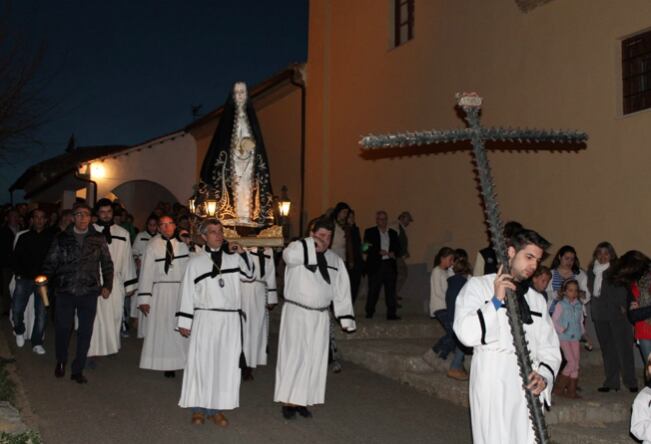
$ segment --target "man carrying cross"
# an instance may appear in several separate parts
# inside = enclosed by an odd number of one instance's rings
[[[534,231],[525,229],[514,234],[507,242],[509,262],[512,274],[498,273],[471,278],[458,296],[455,308],[454,330],[463,345],[474,347],[470,383],[470,400],[473,441],[477,443],[534,443],[534,433],[528,417],[527,405],[518,371],[512,336],[504,303],[507,288],[514,291],[520,302],[525,334],[528,341],[534,370],[529,376],[530,382],[526,389],[550,404],[551,389],[561,361],[558,338],[546,308],[546,302],[542,295],[527,286],[525,281],[533,275],[549,243]]]

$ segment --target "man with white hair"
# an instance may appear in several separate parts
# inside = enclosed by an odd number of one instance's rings
[[[252,281],[251,258],[239,245],[225,243],[223,229],[219,220],[212,218],[203,221],[200,228],[201,236],[205,242],[204,250],[195,254],[189,261],[183,278],[177,322],[179,333],[190,340],[187,363],[184,373],[182,390],[179,407],[192,408],[192,424],[203,424],[206,418],[223,428],[229,424],[222,411],[239,407],[240,369],[246,367],[243,348],[243,334],[245,315],[241,308],[241,294],[240,281]]]

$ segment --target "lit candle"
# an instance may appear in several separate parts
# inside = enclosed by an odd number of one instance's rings
[[[35,278],[35,283],[37,287],[37,290],[44,306],[49,308],[48,288],[47,286],[48,282],[48,277],[44,275],[40,275]]]

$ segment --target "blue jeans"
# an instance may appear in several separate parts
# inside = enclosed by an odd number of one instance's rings
[[[462,369],[464,361],[465,355],[464,351],[460,348],[456,346],[454,354],[450,367],[450,369]]]
[[[642,359],[645,366],[646,366],[647,360],[648,359],[650,354],[651,354],[651,340],[647,339],[640,339],[639,342],[638,340],[639,344],[640,351],[642,355]]]
[[[441,324],[445,332],[445,333],[432,348],[437,354],[444,359],[446,359],[447,355],[455,350],[454,334],[452,325],[453,319],[451,319],[447,310],[443,309],[435,312],[434,314],[436,318]]]
[[[24,313],[30,297],[33,294],[35,316],[33,329],[31,333],[31,346],[43,345],[43,337],[45,328],[46,320],[45,308],[39,296],[36,292],[36,285],[32,279],[17,278],[11,306],[12,312],[12,320],[14,324],[14,332],[18,335],[25,334]]]
[[[213,416],[219,413],[219,411],[215,409],[210,409],[198,407],[194,407],[191,409],[193,413],[202,413],[207,417]]]

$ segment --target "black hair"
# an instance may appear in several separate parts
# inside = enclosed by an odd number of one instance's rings
[[[572,267],[572,272],[577,275],[580,271],[580,265],[578,257],[575,248],[569,245],[563,245],[558,251],[554,257],[550,269],[556,269],[560,264],[561,259],[565,254],[569,252],[573,254],[575,258],[574,263]]]
[[[324,217],[322,216],[313,222],[311,231],[314,232],[318,231],[320,229],[325,229],[331,232],[335,231],[334,230],[334,223],[332,219],[330,218]]]

